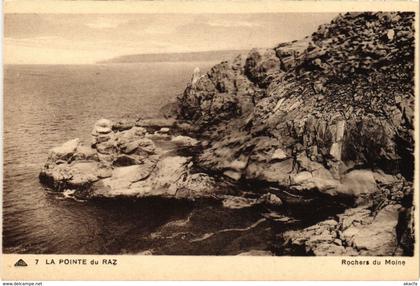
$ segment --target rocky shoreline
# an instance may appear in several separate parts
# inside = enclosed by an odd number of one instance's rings
[[[225,206],[231,208],[249,207],[258,204],[278,206],[283,205],[281,199],[271,193],[267,193],[251,198],[239,197],[237,189],[228,181],[218,181],[207,173],[201,172],[195,167],[193,157],[201,145],[199,141],[191,137],[178,134],[180,127],[184,127],[189,123],[179,123],[171,119],[160,118],[154,119],[140,120],[136,122],[123,121],[114,123],[106,119],[101,119],[96,122],[93,129],[91,146],[84,146],[78,138],[69,141],[60,146],[51,149],[46,163],[42,169],[39,176],[41,183],[54,190],[64,193],[68,196],[80,199],[127,198],[147,198],[180,199],[193,201],[201,199],[208,199],[222,201]]]
[[[163,107],[165,118],[115,122],[104,119],[97,121],[93,128],[91,146],[83,146],[77,138],[53,149],[40,175],[40,182],[54,190],[70,192],[72,196],[84,199],[126,197],[156,197],[191,200],[208,199],[221,201],[225,207],[236,208],[263,205],[271,209],[312,208],[325,213],[324,218],[310,226],[279,232],[279,255],[412,255],[414,242],[414,210],[413,201],[414,151],[414,13],[349,13],[339,16],[303,40],[280,44],[272,49],[260,50],[254,49],[246,56],[239,55],[231,62],[222,62],[203,75],[196,69],[191,81],[176,103]],[[331,212],[332,205],[338,208]]]
[[[40,179],[42,183],[56,190],[74,190],[74,196],[80,199],[126,197],[158,197],[191,199],[213,196],[214,180],[204,173],[192,173],[192,158],[176,154],[175,149],[192,148],[197,145],[198,141],[190,137],[184,136],[171,136],[169,126],[173,125],[174,121],[161,119],[156,122],[142,121],[137,123],[125,121],[114,123],[106,119],[96,121],[92,133],[92,146],[83,146],[78,139],[71,140],[58,147],[52,149],[45,165],[40,174]],[[168,146],[163,149],[157,146],[154,141],[159,143],[166,142]],[[146,128],[151,129],[157,129],[154,133],[149,133]]]

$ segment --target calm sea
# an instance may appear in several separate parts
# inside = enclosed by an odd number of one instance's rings
[[[80,202],[65,198],[61,194],[45,191],[38,181],[38,174],[47,157],[48,149],[77,137],[88,143],[93,124],[97,119],[104,118],[115,120],[125,116],[156,116],[161,106],[175,98],[177,94],[182,93],[195,67],[199,66],[204,71],[214,64],[209,62],[179,63],[153,63],[141,64],[5,66],[4,75],[4,170],[3,213],[3,252],[8,253],[71,253],[110,254],[137,253],[151,251],[156,254],[164,254],[229,255],[251,250],[269,250],[274,233],[267,222],[262,222],[258,211],[251,209],[233,210],[224,208],[219,204],[204,203],[196,204],[174,201],[150,200],[112,200]]]

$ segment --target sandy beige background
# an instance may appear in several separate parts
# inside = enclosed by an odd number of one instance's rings
[[[419,246],[418,241],[415,246],[415,257],[284,257],[180,256],[136,256],[126,255],[122,256],[56,255],[2,255],[1,264],[1,279],[6,280],[407,280],[417,280],[419,276]],[[403,1],[385,2],[352,2],[302,1],[296,2],[274,1],[246,1],[224,2],[219,1],[185,2],[172,1],[168,2],[74,1],[4,1],[4,13],[250,13],[273,12],[336,12],[359,11],[416,11],[416,91],[416,108],[415,117],[416,142],[419,142],[419,90],[418,86],[419,78],[419,28],[419,3]],[[419,206],[419,147],[416,143],[415,182],[415,205]],[[86,258],[88,265],[58,265],[58,260],[67,258]],[[342,259],[353,260],[370,260],[370,266],[341,266]],[[90,265],[91,259],[118,259],[118,265]],[[385,259],[405,261],[405,266],[394,266],[384,265]],[[14,267],[14,263],[22,257],[29,265],[28,267]],[[416,227],[416,239],[419,239],[419,214],[417,210],[415,219]],[[46,265],[44,261],[53,259],[57,261],[55,265]],[[381,266],[371,265],[374,260],[383,261]],[[39,264],[35,266],[35,259],[39,259]]]

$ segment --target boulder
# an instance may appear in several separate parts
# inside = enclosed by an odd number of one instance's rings
[[[154,162],[149,162],[137,165],[114,168],[112,176],[106,179],[97,182],[93,184],[91,190],[87,194],[88,198],[101,197],[109,198],[120,197],[134,197],[138,198],[153,197],[184,199],[193,200],[203,198],[214,198],[218,193],[215,189],[215,181],[205,174],[201,173],[196,173],[190,174],[188,167],[191,159],[187,157],[175,156],[168,156]]]
[[[41,171],[39,176],[42,183],[57,191],[63,191],[67,189],[84,190],[90,187],[92,183],[98,181],[99,179],[110,175],[106,167],[95,161],[77,161],[70,164],[64,164],[45,166]]]
[[[116,140],[116,136],[112,129],[113,124],[110,120],[106,119],[101,119],[96,122],[91,133],[92,137],[91,147],[98,153],[98,157],[100,161],[111,163],[115,156],[117,152]]]
[[[139,145],[138,140],[144,139],[144,138],[146,134],[146,130],[144,128],[140,127],[132,127],[134,128],[117,133],[116,136],[115,140],[118,148],[122,152],[128,154],[135,150],[136,150]]]
[[[112,155],[116,154],[117,150],[117,148],[116,144],[117,144],[115,135],[113,134],[112,134],[108,136],[108,140],[101,142],[97,142],[97,143],[93,145],[97,152],[104,155]],[[101,139],[105,137],[104,136],[100,136]]]
[[[49,156],[48,160],[51,162],[55,162],[58,160],[67,161],[72,158],[80,144],[80,141],[77,137],[76,139],[70,140],[64,143],[60,146],[52,148],[49,152]]]
[[[73,160],[78,161],[85,160],[89,160],[98,161],[99,159],[96,151],[93,149],[87,146],[84,146],[80,144],[80,145],[77,146],[76,152],[74,152],[73,156]]]
[[[197,146],[199,142],[199,141],[193,138],[186,136],[179,135],[172,138],[171,141],[177,145],[185,147],[190,147]]]
[[[97,136],[101,134],[107,134],[112,132],[113,122],[107,119],[101,119],[96,122],[92,131],[92,135],[95,136]]]
[[[283,160],[287,158],[288,158],[288,156],[286,152],[282,149],[278,148],[280,149],[276,149],[273,153],[271,157],[271,160]]]
[[[112,128],[112,130],[118,132],[118,131],[122,131],[129,130],[135,126],[135,121],[133,120],[127,119],[123,119],[113,123]]]

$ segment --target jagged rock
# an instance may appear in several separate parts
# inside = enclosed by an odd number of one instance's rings
[[[49,152],[49,154],[48,161],[52,162],[56,162],[57,160],[68,161],[76,152],[76,151],[80,144],[80,141],[77,137],[76,139],[70,140],[62,144],[61,146],[52,148]]]
[[[287,71],[292,68],[297,66],[300,62],[302,56],[308,45],[308,39],[304,39],[300,40],[289,43],[284,43],[280,44],[274,49],[276,54],[280,61],[280,67],[282,71]]]
[[[138,142],[141,140],[146,140],[150,146],[150,140],[148,140],[144,139],[145,135],[146,135],[146,131],[144,128],[140,127],[133,127],[135,128],[117,133],[116,142],[118,149],[122,152],[126,154],[129,154],[136,150],[140,143]]]
[[[103,170],[107,168],[100,163],[96,152],[92,149],[81,144],[79,139],[77,138],[66,142],[60,146],[51,149],[47,161],[41,171],[39,177],[44,184],[54,189],[61,191],[68,188],[86,188],[101,177],[107,176],[107,171]]]
[[[111,132],[112,132],[112,128],[113,124],[110,120],[106,119],[101,119],[96,122],[92,131],[92,135],[95,136],[97,136],[103,134],[107,134]]]
[[[100,142],[96,142],[96,144],[94,144],[94,148],[96,149],[98,153],[105,155],[112,155],[116,153],[117,152],[116,143],[116,136],[115,138],[114,134],[109,134],[111,135],[107,136],[107,140],[99,143]],[[100,138],[105,140],[103,135]]]
[[[42,183],[58,191],[70,190],[74,190],[74,196],[81,198],[90,198],[99,197],[112,198],[120,196],[125,197],[147,197],[152,196],[170,198],[196,199],[201,198],[213,198],[217,195],[218,191],[215,187],[215,181],[204,173],[189,173],[189,166],[190,158],[180,156],[160,158],[156,155],[152,155],[142,162],[134,162],[137,164],[115,164],[113,169],[96,161],[76,161],[70,164],[65,163],[57,165],[44,167],[40,174],[40,179]]]
[[[271,81],[273,75],[277,75],[279,72],[281,63],[274,50],[270,49],[264,51],[260,51],[256,49],[250,51],[248,56],[244,67],[245,75],[252,81],[257,84],[261,87],[266,87]]]
[[[112,198],[119,197],[136,198],[153,197],[183,199],[193,200],[203,198],[217,198],[219,191],[215,190],[215,181],[207,175],[202,173],[190,173],[189,166],[190,158],[178,156],[170,156],[164,158],[149,160],[140,164],[121,167],[115,167],[112,172],[111,176],[101,180],[97,180],[86,189],[76,191],[75,196],[82,198]]]
[[[280,190],[292,191],[297,202],[316,196],[336,201],[337,197],[351,197],[352,207],[339,216],[301,230],[287,231],[284,235],[286,247],[316,255],[388,255],[413,253],[414,240],[413,220],[414,134],[414,12],[365,12],[340,15],[303,40],[279,44],[274,49],[252,50],[246,57],[240,56],[231,61],[221,62],[202,75],[195,69],[192,79],[176,104],[177,119],[140,119],[135,125],[125,122],[114,123],[105,119],[98,120],[92,132],[92,149],[82,147],[77,140],[68,142],[52,152],[40,175],[41,181],[57,190],[76,189],[75,194],[84,197],[146,197],[153,196],[194,200],[198,198],[223,198],[225,207],[240,208],[262,203],[273,209],[282,205],[282,200],[271,192],[258,198],[255,193],[251,198],[227,196],[222,188],[217,188],[215,180],[204,173],[193,173],[192,167],[230,178],[229,184],[253,182],[276,187]],[[166,140],[170,137],[168,127],[173,132],[181,130],[193,137],[175,136],[170,140],[181,148],[197,146],[194,163],[187,157],[163,155],[151,139]]]
[[[206,75],[202,75],[194,84],[190,84],[184,92],[178,99],[179,107],[179,117],[189,120],[199,120],[196,125],[199,127],[215,123],[250,112],[252,109],[253,101],[260,96],[260,89],[255,87],[252,83],[243,73],[243,68],[237,66],[242,62],[241,57],[237,57],[232,64],[226,61],[214,66]]]
[[[240,179],[242,175],[241,173],[233,170],[226,170],[223,174],[227,177],[234,180],[235,181],[241,180]]]
[[[114,192],[125,189],[132,184],[138,181],[147,178],[153,171],[159,159],[158,150],[153,142],[149,139],[145,138],[146,130],[141,127],[133,127],[127,130],[118,130],[114,132],[111,129],[112,124],[110,120],[102,119],[95,123],[92,134],[93,140],[92,148],[86,147],[81,144],[79,139],[74,139],[65,143],[61,146],[52,149],[50,153],[49,158],[40,174],[40,178],[41,182],[55,190],[60,191],[67,189],[75,191],[74,195],[81,197],[90,197],[94,196],[92,190],[98,189],[98,186],[102,186],[104,190],[110,190]]]
[[[186,136],[179,135],[174,137],[170,140],[174,143],[180,146],[190,147],[197,146],[199,142],[199,141],[193,138]]]
[[[393,255],[398,245],[396,227],[398,223],[398,218],[400,205],[389,205],[384,208],[369,222],[369,221],[357,219],[353,220],[351,226],[342,229],[342,235],[347,244],[358,250],[361,255],[368,255],[372,256],[385,255]],[[344,220],[345,216],[340,219]]]
[[[246,168],[248,159],[245,157],[241,158],[238,158],[238,159],[231,162],[229,166],[229,168],[230,168],[235,171],[241,171],[245,169]]]
[[[189,85],[182,96],[178,98],[180,109],[178,118],[188,120],[201,128],[196,135],[198,140],[209,142],[198,156],[197,165],[210,172],[222,174],[235,180],[258,182],[277,186],[307,196],[320,193],[332,197],[350,197],[357,206],[372,203],[376,206],[389,201],[399,204],[401,196],[396,189],[407,181],[413,181],[414,153],[414,13],[404,12],[365,12],[341,14],[329,23],[321,26],[316,32],[302,40],[279,44],[273,49],[251,51],[245,61],[223,62],[196,81],[193,87]],[[326,243],[316,243],[317,247],[309,247],[313,254],[355,255],[364,252],[339,242],[335,230],[323,227],[326,235],[314,237]],[[246,165],[233,168],[238,157]],[[365,252],[378,253],[372,243]],[[372,215],[361,218],[369,224]],[[388,186],[388,195],[384,194],[384,186]],[[389,238],[384,234],[380,234],[386,242]],[[381,192],[379,203],[375,198]],[[389,230],[392,224],[384,224]],[[239,81],[243,87],[237,88]]]
[[[67,189],[75,189],[82,190],[90,187],[93,182],[105,177],[110,176],[109,171],[106,167],[95,161],[76,161],[69,164],[47,165],[42,169],[39,176],[42,183],[55,190],[60,191]]]
[[[338,220],[331,219],[317,224],[302,230],[285,232],[283,236],[286,245],[295,249],[304,248],[306,253],[321,256],[330,255],[351,256],[355,255],[378,256],[389,256],[394,255],[399,243],[397,235],[397,229],[400,205],[389,205],[380,210],[375,217],[366,205],[356,208],[347,210],[344,214],[340,215]]]
[[[271,160],[283,160],[287,158],[288,156],[286,152],[282,149],[276,149],[272,155],[271,158]]]
[[[210,170],[224,173],[234,159],[229,157],[229,153],[239,156],[251,154],[248,164],[240,176],[238,169],[233,177],[276,182],[283,186],[295,186],[299,189],[314,189],[333,195],[341,192],[356,195],[371,191],[365,190],[359,192],[342,187],[342,180],[350,180],[344,174],[349,166],[362,165],[383,170],[394,175],[399,172],[400,159],[412,156],[397,147],[395,129],[406,129],[401,116],[387,114],[397,97],[403,115],[407,109],[408,118],[413,118],[410,98],[414,98],[412,79],[414,74],[412,64],[414,57],[412,41],[403,43],[404,54],[395,48],[397,36],[406,30],[411,36],[413,15],[409,13],[379,13],[343,14],[329,24],[325,25],[311,36],[301,41],[281,44],[272,50],[252,50],[242,68],[232,68],[233,63],[224,62],[215,66],[209,74],[199,79],[192,90],[189,86],[179,101],[183,110],[194,110],[194,116],[189,116],[181,111],[179,117],[192,120],[199,125],[204,123],[213,127],[204,135],[212,141],[200,157],[199,164]],[[231,83],[244,77],[252,84],[247,89],[252,92],[253,105],[251,113],[241,114],[241,102],[251,93],[238,93]],[[219,98],[221,94],[232,103],[229,117],[215,115],[209,106]],[[385,56],[388,68],[391,64],[405,83],[402,91],[397,85],[389,84],[395,81],[390,74],[377,70],[382,61]],[[241,136],[256,140],[257,144],[251,147],[248,140],[235,145],[225,138],[233,134],[234,130],[243,130],[248,133]],[[303,154],[318,167],[312,170],[296,169],[293,161]],[[265,142],[267,138],[277,138],[278,142],[258,152],[258,142]],[[370,54],[377,50],[394,51],[379,57]],[[394,39],[384,42],[381,35],[388,32]],[[285,146],[293,146],[291,154],[282,151]],[[365,29],[362,23],[375,24],[369,29]],[[263,96],[257,99],[256,94],[260,89]],[[346,41],[349,32],[352,36],[352,41]],[[406,69],[401,64],[401,60],[408,64]],[[410,102],[406,109],[402,102]],[[210,103],[207,107],[204,103],[208,98]],[[367,74],[369,84],[364,83]],[[372,72],[365,74],[366,68]],[[362,182],[368,182],[361,177]],[[411,121],[406,120],[409,126]],[[412,132],[402,131],[407,134]]]
[[[76,161],[87,160],[99,161],[98,155],[97,154],[94,149],[91,148],[87,146],[84,146],[80,144],[77,148],[73,155],[72,159]]]
[[[113,131],[123,131],[128,130],[134,127],[135,126],[135,122],[134,120],[126,119],[122,119],[117,122],[113,123],[112,128]]]
[[[75,197],[82,198],[112,198],[120,196],[125,197],[159,197],[183,199],[215,198],[220,191],[216,186],[215,181],[204,173],[190,173],[191,158],[179,156],[169,156],[162,158],[155,153],[156,149],[154,143],[146,138],[137,139],[143,135],[142,130],[131,130],[118,131],[115,141],[120,143],[116,149],[116,159],[112,158],[113,166],[101,158],[97,149],[99,160],[84,160],[91,155],[92,149],[81,148],[77,139],[66,143],[61,147],[52,150],[48,161],[40,173],[40,181],[45,185],[57,191],[65,191]],[[75,158],[72,154],[79,154]]]

